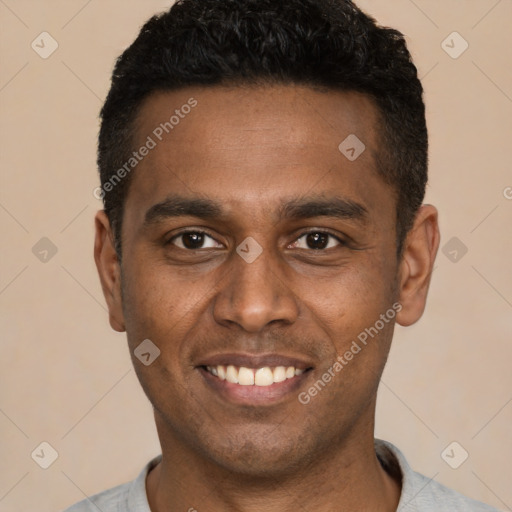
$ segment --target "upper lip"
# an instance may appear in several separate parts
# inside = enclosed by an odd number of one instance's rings
[[[287,367],[292,366],[298,369],[305,370],[312,367],[312,364],[300,358],[274,353],[258,354],[236,353],[218,353],[200,360],[197,366],[203,366],[232,365],[241,367],[254,368],[271,367],[282,366]]]

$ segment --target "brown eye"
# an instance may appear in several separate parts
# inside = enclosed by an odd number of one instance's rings
[[[335,236],[325,232],[316,231],[312,232],[306,233],[297,239],[298,240],[294,243],[294,247],[303,249],[322,250],[328,249],[336,246],[341,245],[341,241]]]
[[[209,248],[222,247],[222,245],[217,242],[210,236],[207,233],[199,231],[187,231],[173,237],[169,242],[183,249],[194,250]]]
[[[328,246],[329,238],[327,234],[321,233],[311,233],[306,236],[306,243],[310,249],[324,249]]]

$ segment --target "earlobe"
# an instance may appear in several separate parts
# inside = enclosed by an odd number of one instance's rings
[[[440,238],[438,222],[438,213],[435,207],[431,205],[422,205],[418,211],[413,225],[404,242],[404,248],[399,273],[399,292],[402,309],[397,315],[397,322],[404,326],[412,325],[420,319],[424,311],[434,263],[439,245]]]
[[[95,219],[95,233],[94,256],[103,292],[109,311],[109,319],[111,327],[116,331],[121,332],[125,332],[125,326],[122,308],[121,279],[120,265],[115,249],[114,238],[108,218],[103,209],[97,212]]]

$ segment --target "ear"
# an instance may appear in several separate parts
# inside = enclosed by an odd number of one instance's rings
[[[431,205],[422,205],[418,211],[413,226],[408,234],[404,243],[403,253],[399,268],[399,295],[402,308],[397,314],[397,322],[403,326],[410,326],[419,320],[425,308],[427,295],[434,263],[440,240],[437,209]]]
[[[122,309],[121,282],[121,277],[120,264],[115,249],[114,238],[108,218],[103,209],[97,212],[95,219],[95,233],[94,256],[102,288],[107,304],[109,312],[109,319],[111,327],[116,331],[121,332],[125,331],[124,315]]]

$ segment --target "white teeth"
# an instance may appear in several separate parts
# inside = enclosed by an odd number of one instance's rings
[[[234,383],[238,383],[238,370],[232,365],[228,365],[226,371],[226,380],[229,382]]]
[[[245,367],[239,367],[232,365],[225,366],[223,365],[207,366],[207,371],[221,380],[225,380],[231,383],[247,386],[254,385],[264,387],[290,379],[303,374],[305,370],[296,368],[292,366],[287,367],[279,366],[272,368],[267,366],[257,369],[253,369]]]
[[[274,369],[273,376],[273,381],[277,383],[282,382],[286,380],[286,371],[285,367],[281,366],[279,366]]]
[[[254,385],[255,381],[255,378],[254,371],[248,368],[244,367],[240,367],[238,374],[238,383],[241,385]]]
[[[215,367],[217,368],[218,376],[221,380],[226,380],[226,370],[224,366],[219,365],[219,366]]]
[[[254,378],[255,385],[260,386],[268,386],[274,383],[273,374],[272,370],[268,367],[264,367],[257,370],[255,374],[255,380]]]

